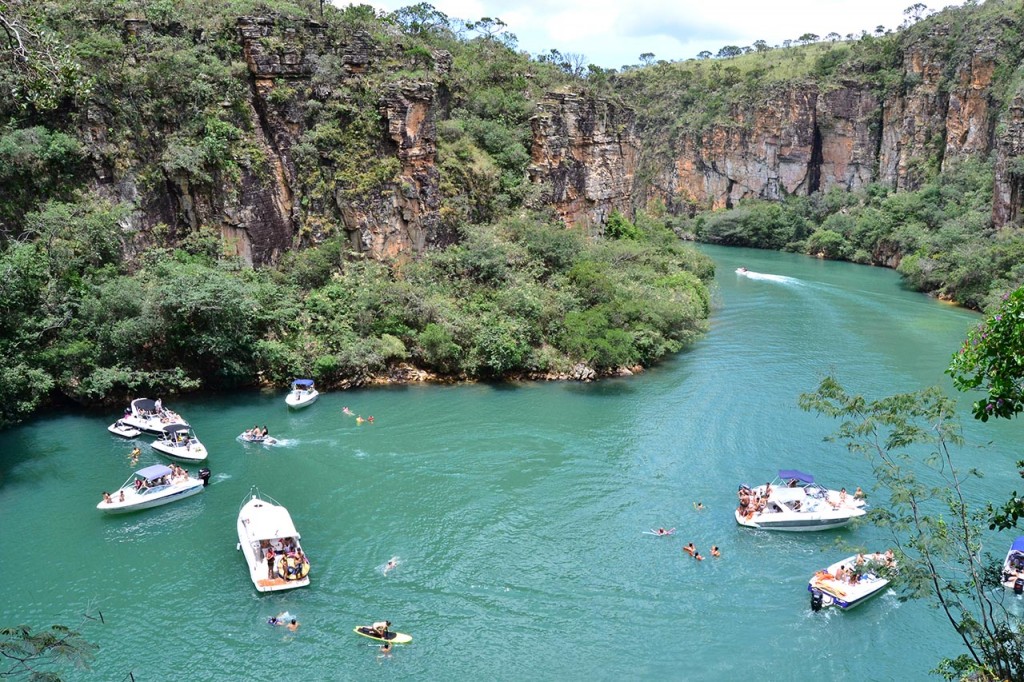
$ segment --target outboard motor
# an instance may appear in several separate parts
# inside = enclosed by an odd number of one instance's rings
[[[811,590],[810,605],[812,611],[817,612],[821,610],[823,605],[823,593],[818,590]]]
[[[202,480],[204,487],[208,486],[211,475],[211,469],[204,467],[198,470],[198,476],[201,481]]]
[[[1024,578],[1017,578],[1014,583],[1013,588],[1013,592],[1018,595],[1024,594]]]

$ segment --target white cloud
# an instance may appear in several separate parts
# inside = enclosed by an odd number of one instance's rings
[[[520,48],[533,54],[544,53],[553,48],[565,53],[585,54],[589,61],[605,68],[614,68],[638,63],[640,54],[651,51],[657,58],[671,61],[687,59],[706,49],[714,53],[724,45],[748,46],[758,39],[776,45],[806,33],[824,36],[831,32],[859,35],[862,30],[873,32],[878,25],[895,30],[905,18],[903,11],[915,0],[775,0],[771,2],[764,0],[659,0],[629,4],[618,0],[562,0],[556,3],[548,0],[528,0],[512,4],[490,0],[438,0],[430,4],[451,18],[474,20],[485,16],[500,18],[517,37]],[[389,11],[416,3],[379,0],[372,5]]]

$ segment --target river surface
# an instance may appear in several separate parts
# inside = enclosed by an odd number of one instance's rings
[[[838,425],[797,408],[797,397],[833,371],[849,390],[875,398],[938,384],[953,392],[942,371],[978,316],[905,290],[892,271],[770,252],[707,247],[717,266],[711,329],[694,347],[645,374],[586,385],[560,382],[507,385],[411,386],[328,393],[300,412],[286,409],[283,392],[164,398],[188,419],[210,451],[211,485],[202,495],[128,516],[106,516],[94,509],[102,490],[115,490],[132,472],[127,455],[133,445],[106,432],[118,411],[52,415],[4,433],[0,464],[1,625],[82,624],[82,613],[104,618],[81,626],[86,637],[100,646],[91,672],[69,671],[71,680],[240,680],[271,679],[588,680],[886,680],[924,679],[941,658],[963,652],[943,614],[926,602],[901,602],[892,590],[851,612],[811,612],[806,585],[811,573],[847,555],[842,545],[884,550],[885,534],[869,525],[834,532],[789,534],[741,529],[732,518],[738,483],[762,484],[783,467],[806,470],[830,487],[871,487],[867,462],[822,439]],[[253,485],[289,508],[313,566],[311,587],[274,594],[256,593],[237,547],[236,514]],[[968,491],[974,501],[1003,501],[1014,487],[1020,423],[976,424],[968,419],[969,397],[959,397],[971,446],[957,454],[962,466],[977,465],[988,473]],[[352,627],[382,619],[415,638],[386,659]],[[253,424],[266,425],[284,444],[273,448],[241,444],[235,436]],[[295,634],[266,624],[267,617],[288,609],[302,624]],[[1001,558],[1015,533],[993,534],[989,549]],[[164,461],[143,436],[141,466]],[[691,540],[708,559],[699,563],[680,551]],[[642,533],[659,525],[678,529],[669,539]],[[769,277],[737,275],[740,264]],[[381,567],[394,556],[399,565],[385,575]],[[373,424],[342,414],[346,406]]]

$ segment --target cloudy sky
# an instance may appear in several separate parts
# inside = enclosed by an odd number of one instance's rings
[[[862,30],[873,32],[878,25],[894,30],[905,18],[903,11],[918,0],[518,0],[436,0],[429,3],[452,19],[476,20],[485,17],[500,18],[518,39],[519,48],[535,55],[555,48],[561,52],[585,55],[588,61],[606,69],[639,63],[639,54],[654,53],[655,59],[680,60],[694,57],[704,49],[716,53],[724,45],[748,46],[760,38],[772,46],[809,32],[823,37],[829,33],[859,35]],[[418,3],[408,0],[365,0],[367,4],[389,11]],[[934,11],[952,4],[963,4],[961,0],[924,3]],[[345,0],[333,0],[339,6],[350,4]]]

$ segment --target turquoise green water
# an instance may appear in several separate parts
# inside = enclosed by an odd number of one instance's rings
[[[592,384],[421,386],[328,393],[306,411],[288,412],[281,392],[165,400],[187,418],[210,451],[211,485],[202,495],[125,517],[105,517],[95,510],[101,491],[116,488],[129,474],[129,444],[105,432],[118,412],[56,415],[5,433],[0,464],[0,540],[5,580],[0,583],[0,624],[81,623],[81,614],[102,612],[106,624],[88,623],[84,634],[101,646],[91,673],[71,672],[70,679],[237,680],[283,675],[316,680],[414,679],[579,680],[664,679],[922,679],[941,657],[961,653],[940,612],[923,603],[900,603],[891,592],[849,613],[810,612],[805,583],[812,572],[843,555],[836,542],[884,548],[884,536],[870,526],[822,534],[774,534],[737,527],[731,514],[738,482],[763,483],[779,468],[803,468],[833,487],[869,486],[867,464],[822,440],[836,425],[798,410],[796,395],[813,389],[824,372],[834,371],[849,389],[875,397],[944,382],[943,369],[977,316],[902,290],[894,272],[767,252],[707,248],[719,267],[711,332],[693,349],[641,376]],[[253,484],[289,508],[313,563],[310,588],[262,596],[254,590],[236,546],[236,513]],[[960,459],[989,473],[970,493],[976,500],[1003,499],[1012,488],[1020,425],[966,425],[972,443],[994,441],[985,451],[967,449]],[[354,626],[385,618],[415,639],[383,660],[369,641],[351,633]],[[286,443],[275,448],[241,444],[234,437],[257,422]],[[265,618],[287,609],[302,622],[295,634],[266,625]],[[706,554],[717,543],[724,556],[698,563],[679,550],[691,540]],[[792,279],[758,280],[735,275],[738,265]],[[679,528],[672,539],[641,534],[654,525]],[[991,550],[1002,555],[1011,538],[994,535]],[[144,439],[142,465],[161,461]],[[359,426],[341,407],[376,420]],[[385,576],[379,568],[394,555],[400,565]]]

